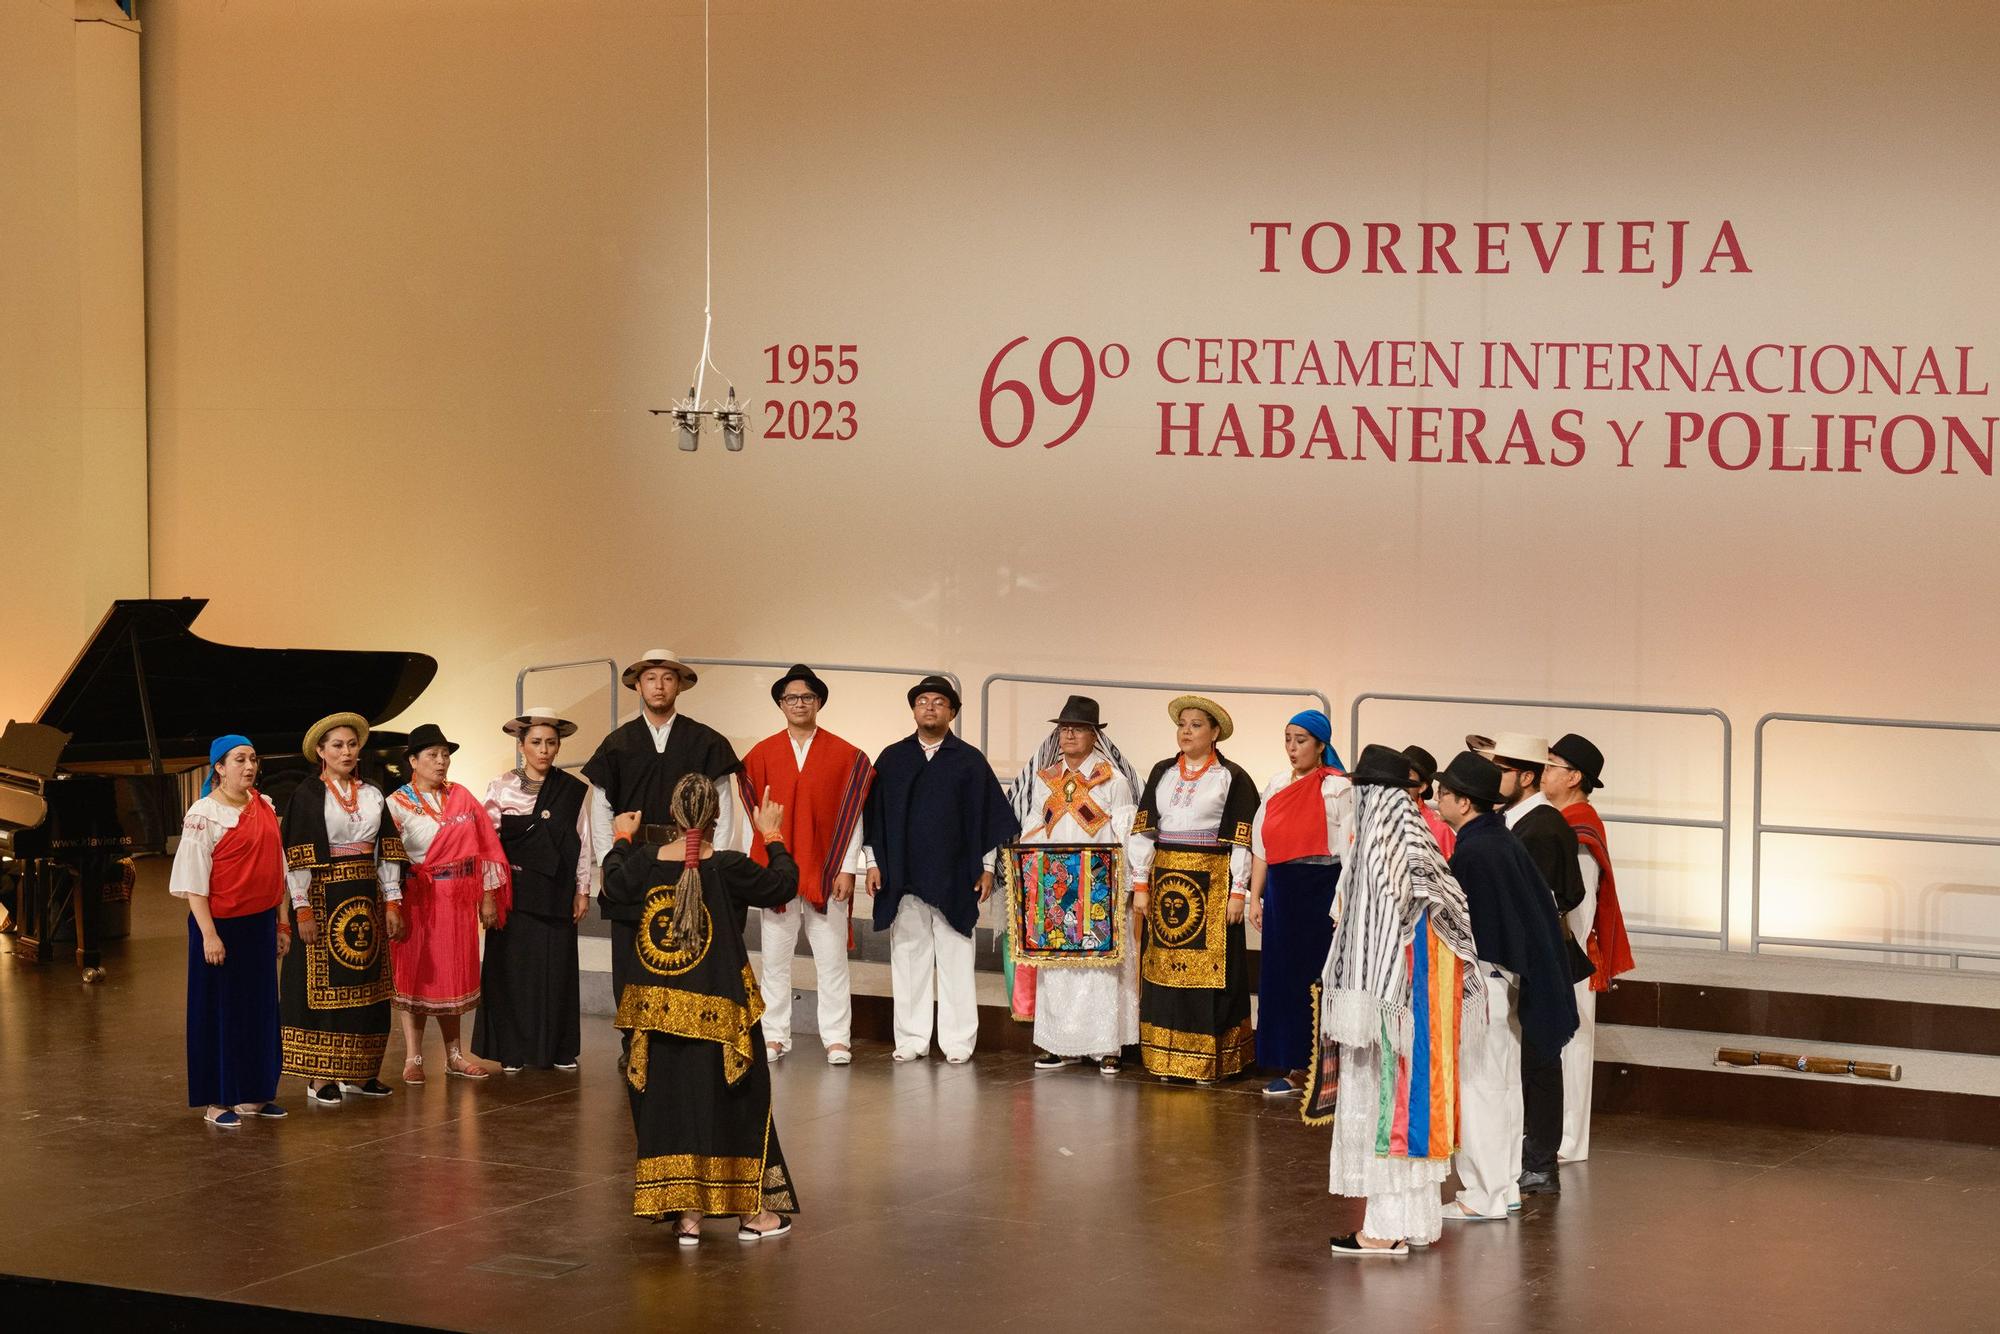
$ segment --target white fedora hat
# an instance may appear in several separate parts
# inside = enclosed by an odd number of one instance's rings
[[[1494,738],[1492,754],[1494,759],[1539,766],[1546,762],[1549,754],[1547,738],[1523,733],[1502,733]]]
[[[553,727],[560,738],[566,738],[578,730],[575,723],[560,717],[555,709],[541,705],[527,707],[522,714],[504,723],[502,729],[505,734],[518,738],[533,726],[546,725]]]
[[[647,649],[639,659],[625,667],[621,678],[624,686],[629,689],[635,689],[640,674],[651,667],[672,667],[678,672],[683,688],[691,688],[697,684],[698,676],[693,670],[680,661],[679,656],[674,650],[663,648]]]

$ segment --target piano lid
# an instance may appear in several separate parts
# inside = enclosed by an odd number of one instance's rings
[[[212,643],[190,630],[207,598],[116,600],[41,711],[38,720],[73,734],[61,757],[64,767],[149,759],[147,710],[161,759],[205,758],[213,737],[236,731],[249,737],[264,754],[296,752],[308,725],[329,713],[351,709],[375,723],[395,716],[413,703],[436,675],[436,661],[426,654],[389,651],[254,648]]]

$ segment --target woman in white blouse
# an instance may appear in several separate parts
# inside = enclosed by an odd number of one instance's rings
[[[283,1118],[287,1111],[274,1101],[280,1070],[279,1014],[275,963],[288,952],[292,935],[278,919],[286,885],[279,825],[272,804],[255,789],[259,760],[250,739],[231,733],[214,741],[201,794],[185,815],[168,889],[189,904],[188,994],[186,1036],[190,1107],[205,1107],[205,1120],[223,1129],[238,1128],[242,1117]]]

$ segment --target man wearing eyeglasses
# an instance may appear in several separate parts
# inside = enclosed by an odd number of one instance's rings
[[[862,869],[861,814],[874,772],[865,755],[849,742],[817,726],[817,716],[829,697],[828,687],[807,664],[797,664],[771,686],[771,695],[785,718],[786,727],[753,747],[745,756],[739,778],[745,810],[756,808],[761,793],[783,807],[782,842],[799,864],[798,900],[775,909],[760,909],[764,1000],[763,1031],[769,1058],[775,1062],[790,1050],[792,1034],[792,967],[802,926],[814,958],[819,1036],[829,1065],[850,1064],[851,1007],[848,958],[851,904],[856,876]],[[762,864],[765,858],[763,840],[755,837],[751,855]]]
[[[1584,901],[1585,887],[1578,859],[1579,849],[1576,831],[1540,790],[1549,748],[1545,738],[1507,732],[1494,738],[1492,760],[1502,770],[1501,792],[1505,822],[1518,838],[1551,891],[1559,916],[1573,983],[1590,976],[1589,959],[1571,936],[1566,917]],[[1562,1135],[1564,1090],[1562,1051],[1524,1040],[1521,1062],[1524,1136],[1518,1185],[1522,1195],[1559,1193],[1558,1154]]]
[[[992,893],[997,848],[1018,833],[1020,824],[985,757],[950,731],[961,702],[956,685],[944,676],[924,677],[907,692],[916,731],[881,752],[864,814],[864,854],[875,929],[890,933],[894,1059],[903,1063],[927,1057],[934,1030],[947,1061],[959,1065],[972,1059],[978,1031],[974,935],[981,908]]]
[[[1568,1163],[1588,1158],[1591,1102],[1594,1067],[1595,993],[1608,989],[1611,979],[1632,969],[1634,965],[1615,886],[1604,823],[1588,798],[1601,784],[1604,756],[1594,744],[1578,734],[1569,734],[1550,744],[1541,783],[1546,797],[1575,830],[1579,844],[1578,863],[1585,889],[1584,899],[1566,920],[1571,937],[1585,940],[1593,974],[1574,988],[1579,1015],[1579,1030],[1563,1050],[1564,1112],[1559,1159]]]

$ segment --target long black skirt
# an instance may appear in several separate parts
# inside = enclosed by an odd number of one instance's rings
[[[1245,928],[1241,922],[1227,926],[1225,984],[1219,988],[1163,986],[1148,978],[1142,981],[1139,1015],[1142,1059],[1145,1070],[1156,1075],[1203,1080],[1227,1079],[1241,1073],[1250,1063],[1254,1048]]]
[[[389,966],[380,892],[373,855],[334,859],[329,867],[315,873],[307,898],[317,921],[318,941],[308,946],[298,934],[296,912],[286,907],[295,941],[280,970],[281,1037],[284,1073],[315,1079],[363,1081],[376,1077],[388,1042],[393,979]]]
[[[1312,985],[1319,980],[1332,940],[1331,908],[1341,869],[1338,861],[1270,863],[1265,891],[1256,1053],[1258,1064],[1279,1071],[1305,1070],[1310,1063],[1317,1017],[1311,997]]]
[[[546,1067],[576,1063],[580,1049],[580,992],[577,926],[568,918],[555,919],[516,909],[503,929],[486,932],[481,972],[481,997],[472,1039],[473,1054],[506,1067]]]
[[[727,1084],[720,1043],[647,1032],[634,1035],[633,1066],[644,1071],[644,1090],[628,1087],[637,1144],[634,1214],[648,1219],[690,1210],[710,1214],[752,1216],[760,1212],[797,1213],[798,1206],[772,1117],[770,1080],[761,1025],[751,1031],[755,1061],[734,1086]],[[643,1060],[635,1046],[641,1039],[647,1044]]]

